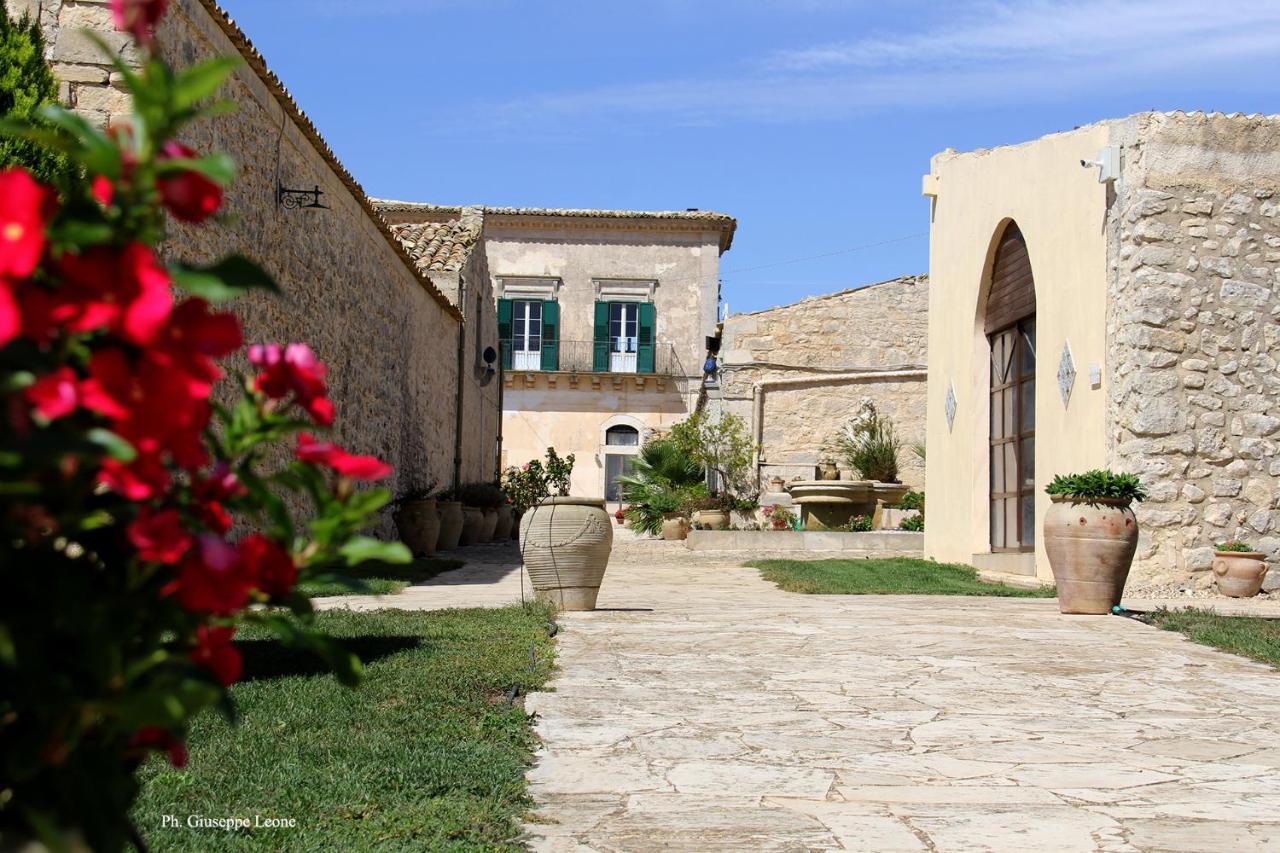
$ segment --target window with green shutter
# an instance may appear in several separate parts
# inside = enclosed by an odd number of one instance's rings
[[[609,366],[609,302],[596,302],[594,308],[593,361],[593,371],[599,373],[608,372]]]
[[[656,310],[653,303],[641,303],[638,307],[638,315],[637,348],[636,369],[637,373],[650,374],[655,373],[655,355],[656,351],[655,338]]]
[[[512,366],[513,336],[512,327],[512,300],[499,298],[497,308],[498,332],[503,370],[510,370]]]
[[[541,359],[541,371],[559,371],[559,310],[558,303],[552,300],[542,301],[541,318],[542,322]]]

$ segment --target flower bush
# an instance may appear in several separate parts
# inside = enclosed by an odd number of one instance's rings
[[[771,529],[779,531],[796,529],[799,519],[798,515],[787,507],[779,504],[766,506],[763,510],[763,514],[770,524]]]
[[[241,324],[216,305],[251,288],[275,288],[267,273],[239,255],[205,267],[161,262],[154,249],[165,233],[165,212],[188,222],[206,221],[218,212],[233,166],[225,155],[199,155],[176,140],[189,121],[226,107],[208,103],[236,62],[224,58],[177,73],[152,51],[150,34],[165,3],[113,0],[116,19],[143,47],[141,69],[112,60],[135,101],[135,116],[105,132],[55,105],[39,110],[40,125],[5,121],[0,130],[57,151],[75,166],[62,187],[45,186],[19,167],[0,172],[0,556],[0,834],[7,841],[34,837],[59,850],[69,838],[98,851],[141,842],[127,815],[138,790],[134,770],[155,751],[179,767],[187,760],[183,740],[191,717],[211,705],[234,716],[227,689],[243,672],[235,631],[246,622],[264,625],[288,645],[317,653],[349,684],[359,678],[359,660],[313,629],[311,603],[294,589],[300,578],[330,580],[365,560],[408,561],[404,546],[358,535],[389,494],[359,485],[388,477],[391,467],[315,435],[334,421],[323,365],[305,344],[251,346],[247,362],[257,371],[215,395],[225,359],[242,348]],[[293,439],[292,458],[270,464],[272,446]],[[289,492],[312,508],[302,523],[289,510]]]
[[[870,532],[873,528],[873,518],[865,515],[854,515],[844,528],[850,532]]]
[[[515,512],[521,514],[551,495],[569,496],[570,480],[575,461],[574,453],[561,458],[554,448],[547,448],[545,462],[535,459],[521,466],[510,466],[501,477],[500,488],[510,501]]]

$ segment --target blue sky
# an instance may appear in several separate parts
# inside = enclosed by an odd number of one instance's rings
[[[443,203],[641,209],[715,208],[739,219],[735,246],[722,260],[724,296],[736,313],[927,269],[927,205],[918,192],[932,153],[1018,142],[1146,108],[1280,113],[1280,3],[1273,0],[1079,0],[1075,2],[928,2],[880,0],[222,0],[367,191],[376,196]]]

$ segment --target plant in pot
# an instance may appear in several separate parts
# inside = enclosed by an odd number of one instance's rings
[[[401,540],[415,556],[433,556],[437,550],[440,530],[440,520],[434,493],[435,484],[433,480],[428,486],[410,490],[400,495],[392,504],[394,521]]]
[[[891,419],[879,413],[874,404],[868,400],[864,400],[857,416],[842,427],[830,442],[833,453],[843,459],[858,478],[865,480],[892,483],[898,483],[898,457],[902,446]]]
[[[627,505],[623,513],[629,527],[636,532],[654,536],[662,534],[665,521],[676,521],[675,515],[670,519],[664,519],[664,515],[680,513],[684,499],[683,494],[689,490],[705,495],[705,469],[693,460],[670,438],[660,438],[646,443],[634,459],[632,472],[617,479],[622,499]],[[669,526],[673,538],[681,538],[677,523]]]
[[[440,521],[440,529],[438,537],[438,550],[452,550],[459,547],[464,527],[464,516],[458,488],[452,488],[441,491],[437,496],[437,508]]]
[[[840,479],[840,471],[836,462],[833,458],[827,457],[822,460],[819,466],[819,470],[820,478],[825,481],[835,481]]]
[[[697,526],[693,529],[719,530],[729,530],[731,509],[736,503],[735,499],[726,493],[716,496],[698,497],[692,504],[691,523]]]
[[[1136,476],[1097,469],[1080,474],[1056,476],[1046,489],[1052,501],[1044,522],[1044,543],[1056,582],[1061,612],[1071,614],[1106,614],[1119,604],[1138,542],[1138,524],[1131,505],[1146,498],[1146,491]]]
[[[799,520],[797,514],[788,507],[778,504],[765,507],[763,512],[770,529],[778,531],[794,530]]]
[[[1250,544],[1236,540],[1215,545],[1215,553],[1212,565],[1215,585],[1220,593],[1232,597],[1252,597],[1259,593],[1268,570],[1264,554],[1254,549]]]
[[[459,544],[463,546],[470,546],[486,541],[484,534],[485,522],[483,505],[487,499],[485,492],[485,484],[477,483],[466,483],[459,487],[457,492],[458,498],[462,505],[463,521],[463,527]]]

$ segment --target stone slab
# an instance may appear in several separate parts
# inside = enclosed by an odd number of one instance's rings
[[[896,556],[919,557],[923,552],[923,533],[900,531],[875,531],[859,533],[820,531],[719,531],[698,530],[690,532],[684,547],[697,551],[742,551],[751,552],[774,551],[846,551],[875,553],[882,556]]]

